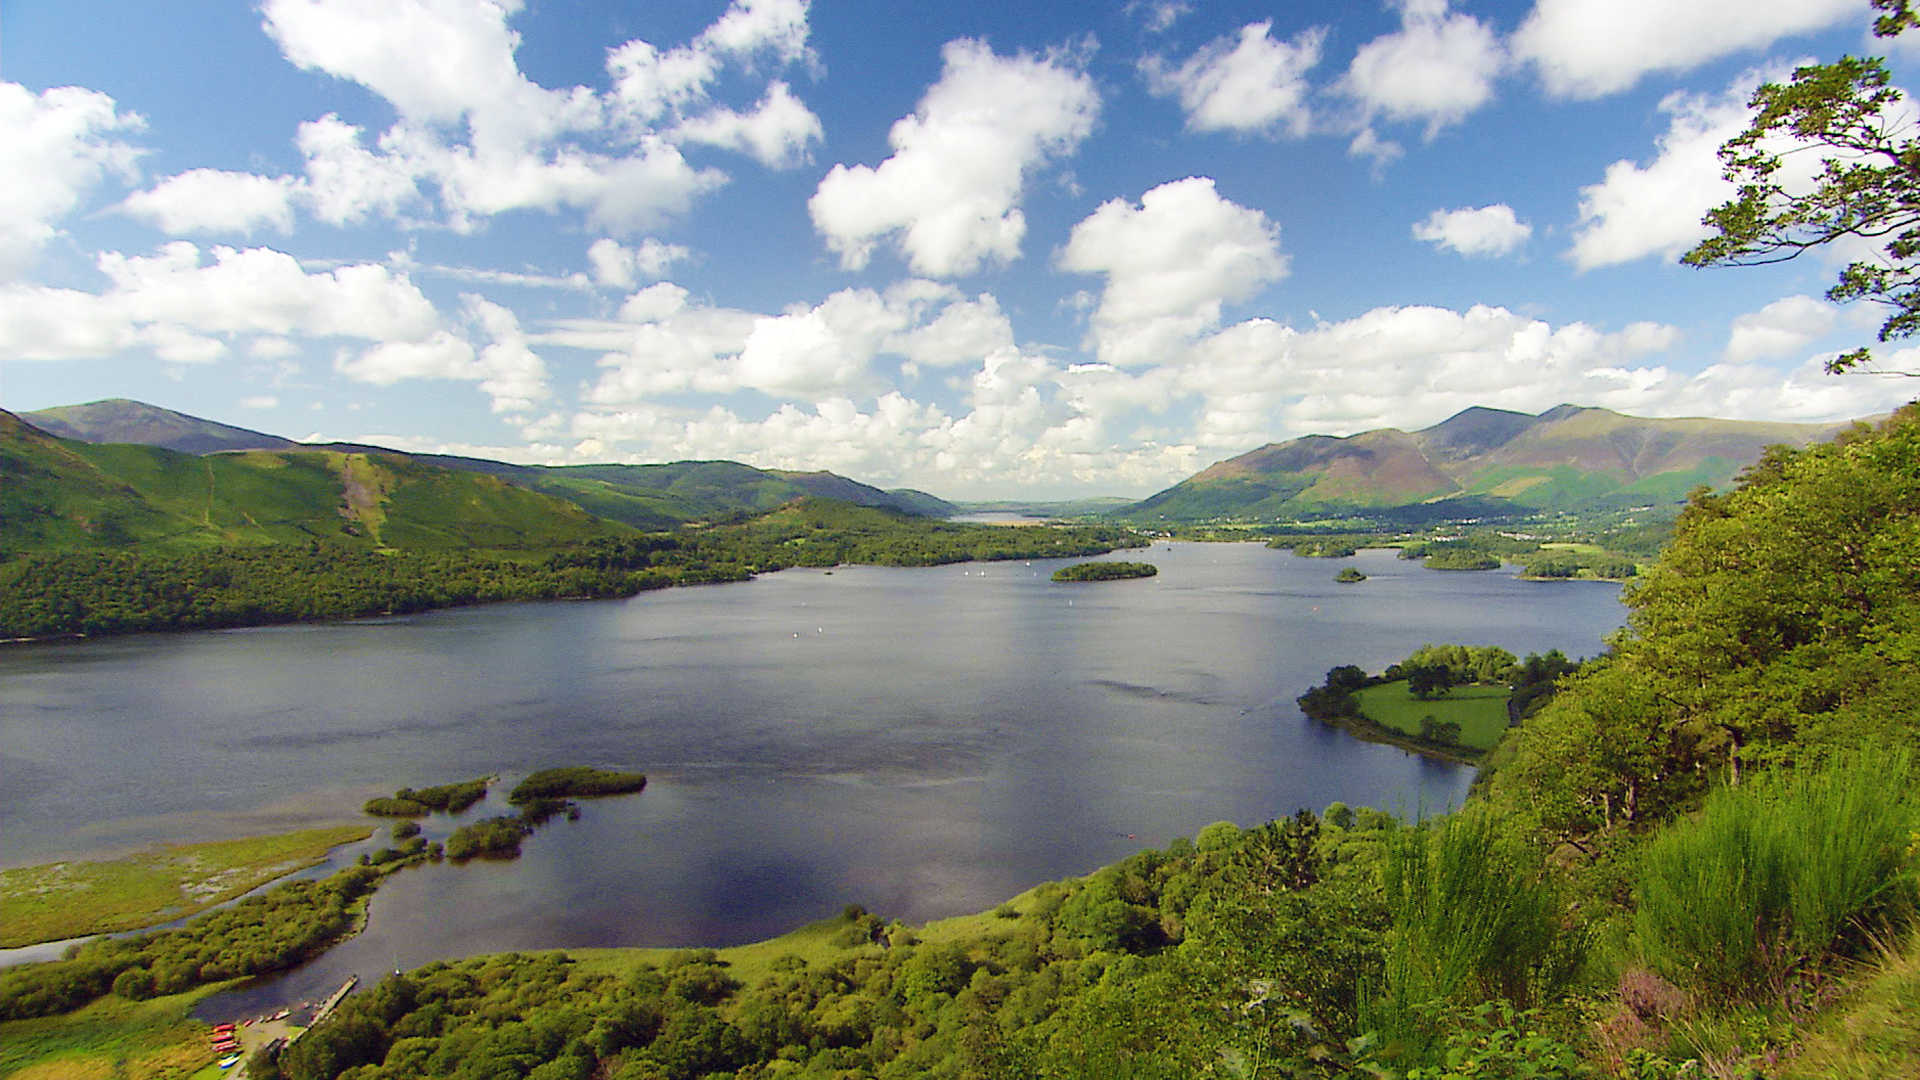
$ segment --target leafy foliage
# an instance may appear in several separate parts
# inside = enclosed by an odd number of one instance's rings
[[[1609,657],[1572,676],[1563,692],[1520,731],[1511,757],[1488,783],[1503,805],[1536,817],[1554,835],[1579,840],[1600,829],[1658,821],[1697,802],[1713,778],[1736,782],[1744,770],[1805,761],[1854,745],[1911,742],[1920,732],[1920,442],[1920,408],[1908,406],[1876,430],[1862,428],[1839,440],[1797,451],[1777,448],[1749,470],[1739,488],[1723,495],[1697,494],[1681,517],[1673,541],[1653,568],[1627,594],[1629,626]]]
[[[1426,557],[1422,564],[1429,569],[1451,571],[1479,571],[1500,569],[1501,561],[1497,556],[1477,551],[1461,549],[1455,550],[1438,551]]]
[[[444,854],[450,859],[461,861],[478,856],[509,857],[518,855],[521,839],[531,831],[531,827],[521,815],[501,815],[462,825],[451,834],[445,843]]]
[[[1787,84],[1766,83],[1753,93],[1750,125],[1720,148],[1724,176],[1737,187],[1735,198],[1708,213],[1704,222],[1716,231],[1682,258],[1689,266],[1746,265],[1784,261],[1807,251],[1853,237],[1880,242],[1883,259],[1850,261],[1826,295],[1834,303],[1866,299],[1891,309],[1877,334],[1881,343],[1907,338],[1920,329],[1920,217],[1920,139],[1913,138],[1911,121],[1897,122],[1895,108],[1902,99],[1882,59],[1846,56],[1830,63],[1797,67]],[[1889,38],[1918,23],[1906,0],[1872,0],[1885,14],[1876,23],[1876,35]],[[1784,170],[1789,153],[1818,152],[1819,168],[1810,191]],[[1838,372],[1872,360],[1870,349],[1859,348],[1828,361],[1828,371]]]
[[[1579,667],[1556,650],[1519,661],[1501,647],[1428,643],[1378,676],[1370,676],[1357,666],[1344,664],[1329,671],[1326,682],[1295,699],[1308,717],[1345,728],[1359,736],[1453,758],[1475,758],[1495,747],[1509,727],[1553,695],[1557,679]],[[1455,695],[1453,687],[1468,687]]]
[[[487,777],[470,781],[419,789],[403,788],[390,797],[378,797],[368,800],[363,806],[363,812],[375,816],[402,817],[419,817],[433,811],[456,813],[466,810],[486,795],[490,782]]]
[[[1535,848],[1503,832],[1492,816],[1464,811],[1425,829],[1402,833],[1389,848],[1383,871],[1387,908],[1394,913],[1382,987],[1368,1002],[1368,1020],[1390,1037],[1430,1044],[1434,1035],[1419,1012],[1433,1002],[1501,1000],[1523,1004],[1553,998],[1570,984],[1585,947],[1584,938],[1561,925],[1562,902]]]
[[[1920,774],[1910,753],[1876,753],[1873,759],[1843,754],[1810,774],[1772,773],[1740,787],[1715,790],[1698,818],[1673,822],[1646,846],[1635,894],[1638,941],[1649,963],[1670,979],[1726,994],[1743,994],[1828,950],[1844,936],[1860,942],[1876,916],[1911,906],[1915,867],[1908,865],[1906,847],[1920,825],[1920,800],[1914,793]]]

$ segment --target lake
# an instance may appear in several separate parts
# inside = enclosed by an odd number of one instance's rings
[[[1158,563],[1157,578],[1068,586],[1047,580],[1064,559],[907,569],[790,570],[741,584],[653,592],[624,601],[501,605],[382,620],[0,648],[0,825],[6,866],[116,851],[151,842],[242,835],[343,816],[373,794],[497,773],[509,783],[534,768],[575,763],[642,769],[652,780],[644,794],[586,802],[581,820],[546,824],[511,862],[409,868],[381,886],[367,931],[261,994],[261,999],[318,997],[352,970],[368,975],[437,958],[509,949],[625,945],[727,945],[771,936],[858,902],[884,916],[918,921],[985,909],[1043,880],[1078,874],[1223,819],[1252,824],[1338,800],[1416,814],[1458,804],[1473,770],[1358,741],[1303,718],[1293,699],[1339,663],[1378,669],[1428,642],[1451,641],[1592,656],[1624,618],[1617,585],[1520,582],[1507,572],[1439,573],[1376,551],[1348,560],[1303,559],[1255,544],[1163,544],[1110,557]],[[1370,581],[1335,585],[1341,565],[1359,565]],[[504,789],[469,814],[504,812]]]

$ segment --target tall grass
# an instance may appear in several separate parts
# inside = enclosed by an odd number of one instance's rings
[[[1384,861],[1383,880],[1388,908],[1394,913],[1383,982],[1362,1003],[1362,1023],[1418,1059],[1439,1035],[1428,1021],[1437,1002],[1502,999],[1522,1007],[1554,997],[1570,983],[1584,953],[1585,934],[1564,925],[1564,903],[1533,848],[1503,834],[1493,816],[1469,808],[1425,829],[1404,831]]]
[[[1912,913],[1914,868],[1908,853],[1913,828],[1920,825],[1920,799],[1914,794],[1917,768],[1911,751],[1845,754],[1807,773],[1769,773],[1741,786],[1712,792],[1699,816],[1670,825],[1644,848],[1636,892],[1636,929],[1641,951],[1649,965],[1674,981],[1721,994],[1746,995],[1807,961],[1860,937],[1875,924],[1907,919]]]

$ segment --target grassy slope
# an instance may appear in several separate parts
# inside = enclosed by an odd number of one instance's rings
[[[1406,681],[1397,681],[1363,689],[1356,695],[1364,716],[1378,724],[1411,736],[1419,736],[1422,718],[1431,714],[1438,722],[1454,722],[1460,724],[1460,745],[1480,751],[1490,750],[1508,728],[1506,704],[1510,692],[1504,687],[1473,685],[1453,688],[1445,697],[1424,701],[1415,698],[1408,692]]]
[[[90,934],[136,928],[183,917],[239,895],[273,879],[319,862],[332,847],[369,836],[370,827],[350,825],[278,835],[168,847],[114,860],[57,863],[0,871],[0,947],[11,947]]]
[[[203,997],[231,984],[217,984],[191,992],[135,1003],[109,995],[74,1013],[48,1018],[0,1022],[0,1076],[14,1080],[90,1080],[112,1078],[141,1080],[183,1077],[216,1059],[206,1040],[207,1026],[189,1018],[188,1010]]]
[[[1796,1056],[1779,1073],[1786,1080],[1880,1080],[1884,1078],[1920,1076],[1920,933],[1912,933],[1903,948],[1890,949],[1841,1000],[1812,1025]]]
[[[483,473],[448,470],[396,456],[317,451],[256,451],[199,457],[142,445],[81,443],[52,439],[0,414],[0,551],[13,552],[126,548],[177,551],[213,546],[323,542],[363,547],[384,546],[419,549],[553,545],[627,534],[627,526],[597,519],[569,501],[527,490]]]

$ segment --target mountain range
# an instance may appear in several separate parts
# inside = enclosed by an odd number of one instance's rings
[[[1771,444],[1802,445],[1831,437],[1849,424],[1811,424],[1704,419],[1653,419],[1632,417],[1601,408],[1562,405],[1536,415],[1482,407],[1469,408],[1436,425],[1413,432],[1384,428],[1344,437],[1314,435],[1268,445],[1224,461],[1114,514],[1132,521],[1291,520],[1423,506],[1444,506],[1462,515],[1588,509],[1677,502],[1697,486],[1724,487]]]
[[[753,516],[810,495],[924,516],[949,516],[960,507],[912,489],[885,490],[828,472],[769,471],[731,461],[689,461],[651,465],[529,466],[471,457],[404,453],[357,443],[306,444],[133,401],[118,399],[0,417],[0,549],[11,552],[144,544],[170,547],[319,540],[389,547],[524,547]],[[1563,405],[1537,415],[1476,406],[1422,431],[1382,429],[1344,437],[1314,435],[1268,445],[1227,460],[1139,502],[1084,502],[1075,508],[1139,524],[1303,520],[1354,515],[1449,518],[1676,503],[1697,486],[1723,487],[1773,443],[1799,445],[1829,437],[1846,425],[1637,418],[1598,408]]]
[[[123,398],[21,413],[19,419],[49,435],[90,444],[137,444],[190,455],[260,451],[331,454],[406,460],[414,465],[487,475],[521,488],[572,502],[597,517],[642,529],[663,529],[685,524],[761,513],[803,496],[817,496],[924,516],[945,517],[957,511],[953,504],[910,488],[887,491],[825,471],[766,470],[728,461],[692,461],[644,465],[528,466],[479,458],[434,454],[406,454],[378,446],[350,443],[307,444]]]

